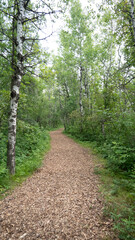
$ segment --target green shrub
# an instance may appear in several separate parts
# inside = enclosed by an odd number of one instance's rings
[[[126,205],[123,209],[122,211],[122,208],[120,213],[118,213],[118,212],[117,206],[114,210],[114,211],[110,213],[112,218],[114,221],[114,229],[117,233],[118,231],[119,239],[124,240],[135,240],[135,222],[134,213],[135,209],[134,207],[130,208],[129,209]]]
[[[108,143],[106,142],[103,144],[104,145],[99,147],[99,151],[102,153],[104,158],[107,158],[107,166],[113,170],[114,172],[119,171],[125,171],[129,172],[134,169],[135,163],[134,161],[135,157],[135,150],[134,148],[130,148],[122,145],[122,144],[116,142],[112,142]]]
[[[50,143],[50,138],[49,134],[44,128],[40,128],[38,125],[34,125],[34,126],[27,123],[19,120],[17,126],[16,150],[16,172],[15,176],[10,176],[6,167],[7,137],[7,136],[1,133],[2,139],[0,146],[1,159],[0,160],[0,193],[4,193],[6,191],[16,183],[18,183],[22,182],[22,180],[28,176],[40,166],[42,162],[45,152],[49,149]]]

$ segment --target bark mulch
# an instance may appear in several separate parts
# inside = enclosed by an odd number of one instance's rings
[[[0,240],[17,240],[21,239],[26,240],[92,240],[103,240],[116,239],[112,234],[111,229],[112,225],[111,220],[104,219],[103,214],[103,201],[98,189],[100,183],[97,176],[93,173],[94,169],[93,157],[89,154],[87,150],[81,147],[67,136],[63,135],[61,130],[51,132],[52,143],[52,147],[50,151],[46,156],[42,168],[38,170],[20,186],[15,189],[10,195],[0,202]]]

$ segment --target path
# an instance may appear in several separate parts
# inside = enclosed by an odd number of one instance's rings
[[[103,219],[102,212],[103,206],[98,188],[99,183],[98,178],[93,172],[94,166],[92,160],[91,161],[92,156],[89,156],[88,151],[81,147],[72,140],[62,134],[60,129],[51,133],[52,143],[52,147],[50,151],[46,156],[44,166],[28,179],[9,196],[0,203],[0,240],[17,240],[21,239],[26,240],[90,240],[115,239],[109,237],[110,228],[111,224],[107,220]]]

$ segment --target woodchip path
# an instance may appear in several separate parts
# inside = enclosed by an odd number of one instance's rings
[[[111,230],[111,221],[104,219],[102,214],[103,206],[102,197],[98,190],[99,184],[98,176],[94,175],[94,164],[91,156],[86,149],[81,147],[67,136],[63,135],[61,130],[58,130],[51,132],[52,144],[51,150],[46,156],[42,168],[37,171],[20,186],[15,189],[13,193],[0,202],[0,240],[20,240],[18,239],[28,240],[103,240],[116,239],[110,235],[112,235]]]

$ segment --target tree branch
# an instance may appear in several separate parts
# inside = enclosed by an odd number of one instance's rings
[[[46,37],[42,38],[26,38],[23,40],[28,41],[32,41],[30,40],[34,41],[38,41],[36,40],[40,41],[45,40],[51,36],[52,36],[54,32],[51,33],[51,34]]]
[[[0,52],[0,56],[7,60],[8,61],[9,61],[7,57],[6,57],[2,54]]]
[[[26,0],[26,2],[24,4],[24,8],[26,9],[30,1],[31,0]]]

